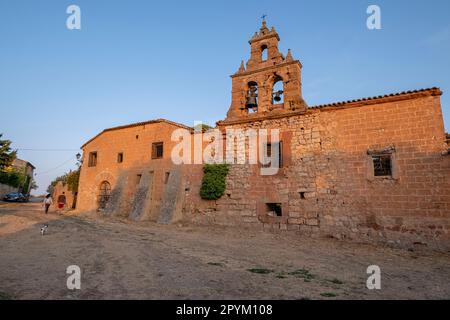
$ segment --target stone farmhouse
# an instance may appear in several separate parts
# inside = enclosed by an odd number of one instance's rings
[[[440,102],[441,90],[437,88],[425,89],[317,106],[308,106],[302,96],[302,63],[294,58],[290,50],[284,55],[278,50],[279,36],[274,28],[269,29],[264,20],[261,28],[250,40],[251,55],[247,63],[242,62],[238,71],[232,76],[232,92],[231,105],[225,119],[216,123],[225,141],[228,129],[280,131],[277,141],[268,140],[264,148],[269,153],[275,150],[280,169],[273,175],[260,175],[261,164],[243,162],[231,164],[226,180],[226,192],[219,200],[202,200],[199,194],[203,173],[203,164],[174,164],[170,154],[179,141],[172,141],[173,131],[180,129],[186,130],[193,141],[197,133],[190,127],[164,119],[154,120],[106,129],[83,145],[83,160],[77,206],[80,211],[100,211],[104,214],[125,216],[135,220],[149,220],[167,224],[179,221],[260,228],[264,230],[287,230],[313,236],[317,235],[374,242],[394,242],[400,244],[420,244],[438,248],[450,248],[450,159]],[[248,144],[248,136],[243,134],[233,137],[237,143]]]

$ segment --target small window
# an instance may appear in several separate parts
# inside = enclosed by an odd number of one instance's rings
[[[269,216],[280,217],[282,216],[282,204],[280,203],[266,203],[267,209],[267,213]]]
[[[385,176],[392,176],[392,166],[391,155],[374,155],[373,157],[372,155],[374,170],[374,176],[382,177]]]
[[[163,142],[152,143],[152,159],[159,159],[163,158]]]
[[[136,184],[139,185],[142,178],[142,174],[139,174],[137,175]]]
[[[272,150],[276,148],[272,148],[272,143],[267,143],[266,148],[266,152],[265,156],[267,157],[265,162],[267,163],[262,165],[264,166],[262,167],[266,167],[268,168],[272,166],[271,160],[272,158]],[[282,168],[283,165],[282,160],[282,143],[281,141],[277,144],[279,145],[278,152],[278,168]]]
[[[95,167],[97,164],[97,152],[93,152],[89,153],[89,159],[88,166],[91,167]]]
[[[118,153],[117,160],[118,163],[122,163],[123,161],[123,153]]]
[[[167,184],[170,176],[170,172],[166,172],[165,174],[165,178],[164,183]]]

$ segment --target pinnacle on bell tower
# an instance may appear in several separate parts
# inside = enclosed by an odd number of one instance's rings
[[[257,117],[270,114],[306,111],[307,106],[302,97],[301,86],[301,72],[302,64],[293,58],[291,50],[288,50],[286,57],[280,52],[278,47],[280,38],[274,27],[269,29],[264,15],[259,32],[255,32],[249,41],[250,47],[250,57],[246,63],[242,62],[237,72],[231,76],[232,80],[232,102],[227,116],[227,120],[235,120],[250,117]]]

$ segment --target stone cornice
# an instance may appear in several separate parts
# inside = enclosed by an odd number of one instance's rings
[[[240,77],[246,76],[261,72],[267,71],[273,69],[278,69],[281,67],[287,66],[290,65],[299,64],[301,69],[302,65],[301,62],[299,60],[295,60],[290,62],[285,62],[271,66],[259,69],[252,70],[239,73],[236,73],[230,76],[231,78]]]
[[[267,34],[263,36],[259,36],[251,39],[250,41],[249,39],[249,44],[253,44],[251,43],[257,42],[274,37],[276,37],[279,42],[280,40],[280,38],[278,34],[279,33],[273,32],[272,31]]]
[[[243,118],[237,118],[228,120],[218,121],[216,126],[222,126],[240,124],[260,121],[277,119],[290,117],[294,116],[311,114],[315,112],[324,112],[341,110],[350,108],[361,107],[370,105],[379,104],[413,99],[422,97],[433,96],[441,96],[442,92],[439,88],[433,87],[433,88],[410,91],[405,92],[355,100],[343,102],[339,102],[330,104],[308,107],[307,110],[291,111],[280,113],[272,114],[268,112],[260,115],[256,114]]]

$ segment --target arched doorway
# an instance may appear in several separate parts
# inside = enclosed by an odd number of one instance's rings
[[[100,186],[99,195],[98,199],[99,209],[105,209],[106,206],[111,196],[111,186],[109,182],[107,181],[103,181]]]

